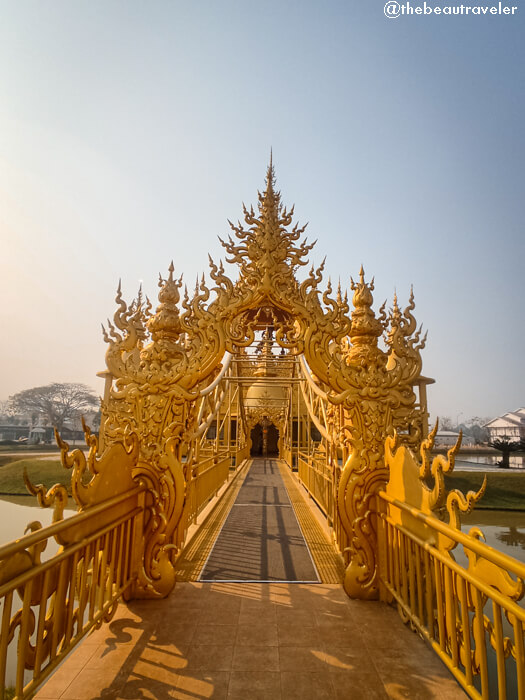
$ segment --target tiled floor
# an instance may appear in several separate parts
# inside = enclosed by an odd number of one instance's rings
[[[35,697],[39,700],[92,700],[102,698],[199,700],[205,698],[226,698],[231,700],[316,699],[346,700],[376,698],[466,698],[464,694],[435,655],[417,635],[404,626],[395,610],[381,603],[349,600],[340,585],[192,583],[178,583],[170,598],[162,601],[140,601],[121,606],[112,622],[90,635],[58,670]]]

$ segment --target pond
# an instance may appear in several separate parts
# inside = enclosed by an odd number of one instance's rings
[[[40,508],[37,501],[36,497],[28,495],[29,496],[0,496],[0,546],[8,543],[23,536],[24,531],[29,523],[33,521],[39,521],[43,527],[52,524],[53,508]],[[58,549],[58,545],[52,549],[51,542],[41,558],[46,559],[53,555]],[[76,509],[65,509],[65,516],[72,515]],[[70,503],[75,505],[71,498]]]
[[[27,496],[0,496],[0,546],[22,537],[28,524],[35,521],[39,521],[44,528],[52,523],[53,508],[40,508],[35,496]],[[16,644],[11,644],[8,649],[6,676],[7,685],[14,685],[16,670]],[[59,545],[52,538],[41,556],[42,561],[51,557],[58,551]],[[21,607],[21,601],[16,591],[13,598],[13,609],[15,610]],[[25,677],[26,684],[31,677],[30,672],[26,670]],[[64,513],[66,517],[76,511],[67,509]],[[0,601],[0,613],[3,608]]]
[[[479,509],[462,518],[462,530],[466,532],[473,526],[479,527],[484,533],[488,545],[505,553],[525,563],[525,510],[521,511],[485,510]]]

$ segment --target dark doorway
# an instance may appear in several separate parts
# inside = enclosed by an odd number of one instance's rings
[[[262,426],[258,423],[251,431],[250,435],[252,444],[250,452],[251,456],[261,456],[262,454],[263,441],[262,438]]]
[[[278,456],[279,452],[279,432],[277,428],[273,423],[267,429],[267,456]]]
[[[273,423],[264,427],[258,424],[252,429],[251,434],[252,447],[251,448],[251,456],[278,456],[279,452],[279,432],[276,426]]]

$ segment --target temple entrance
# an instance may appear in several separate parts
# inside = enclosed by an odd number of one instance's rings
[[[263,456],[279,456],[279,432],[276,426],[272,422],[267,428],[263,428]]]
[[[251,439],[251,445],[250,456],[262,456],[262,426],[258,423],[251,431],[250,437]]]
[[[259,422],[251,431],[251,446],[250,455],[255,457],[259,456],[268,457],[275,457],[279,455],[279,431],[276,426],[272,423],[268,425],[262,425]]]

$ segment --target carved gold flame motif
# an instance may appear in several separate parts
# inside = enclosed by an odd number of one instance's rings
[[[427,639],[473,697],[489,697],[486,639],[498,654],[498,686],[504,698],[505,660],[515,659],[521,694],[525,693],[524,614],[516,602],[524,596],[524,565],[486,546],[477,527],[467,534],[460,531],[460,514],[469,512],[483,494],[446,489],[445,476],[452,471],[459,443],[445,456],[429,457],[437,427],[429,434],[425,386],[433,381],[422,376],[421,352],[427,339],[415,321],[413,291],[403,311],[397,297],[374,312],[374,283],[360,266],[357,280],[350,278],[349,292],[323,281],[324,265],[306,270],[313,244],[302,238],[306,228],[293,223],[294,210],[283,207],[270,160],[264,192],[259,193],[257,211],[243,206],[243,223],[230,223],[231,236],[223,242],[227,264],[236,266],[237,279],[228,278],[223,261],[209,260],[211,282],[203,276],[190,294],[171,262],[166,277],[160,276],[156,307],[142,292],[128,305],[119,284],[116,296],[117,310],[102,331],[107,347],[101,426],[98,438],[84,425],[88,456],[57,437],[63,466],[71,472],[71,492],[79,513],[64,520],[69,490],[58,483],[50,488],[25,482],[42,507],[54,507],[53,523],[48,529],[31,522],[28,536],[0,548],[0,600],[3,605],[0,645],[0,695],[5,687],[6,653],[18,634],[17,696],[29,696],[90,629],[111,617],[120,598],[165,598],[176,584],[175,561],[185,542],[188,528],[256,447],[264,454],[273,449],[293,470],[324,513],[345,566],[343,586],[351,598],[395,600],[401,613]],[[41,555],[53,537],[60,548],[53,561],[41,561]],[[467,564],[461,567],[453,556],[461,542]],[[513,639],[503,634],[503,615],[514,630]],[[473,687],[475,674],[481,677],[482,696]],[[24,606],[12,613],[16,591]],[[25,685],[25,670],[33,669],[33,679]],[[484,611],[491,604],[494,623]]]
[[[138,437],[139,455],[132,475],[148,486],[144,566],[136,595],[165,595],[174,584],[171,562],[173,537],[184,506],[187,483],[184,466],[193,448],[198,421],[197,408],[200,392],[215,379],[227,352],[241,360],[243,349],[253,344],[258,330],[271,328],[272,342],[289,356],[302,356],[331,405],[341,407],[344,429],[331,430],[333,446],[348,455],[339,474],[337,505],[346,540],[340,544],[348,564],[346,587],[351,596],[376,597],[375,529],[371,505],[374,493],[387,478],[382,449],[386,436],[395,426],[408,444],[416,446],[426,432],[426,405],[417,403],[414,387],[421,376],[420,350],[425,345],[413,316],[413,294],[405,311],[401,312],[395,299],[389,316],[383,306],[378,317],[372,309],[374,282],[366,282],[362,267],[357,282],[351,281],[353,311],[339,288],[334,299],[330,282],[321,289],[324,262],[318,269],[312,268],[301,282],[296,275],[314,245],[300,239],[306,228],[292,224],[294,210],[283,208],[270,162],[264,192],[259,195],[258,210],[243,208],[244,223],[230,224],[234,236],[222,242],[227,254],[226,261],[237,266],[240,274],[236,282],[226,276],[223,263],[210,261],[210,273],[214,286],[209,289],[203,277],[191,297],[185,289],[181,300],[181,280],[174,277],[174,265],[170,265],[168,278],[159,280],[159,303],[155,312],[141,293],[128,307],[119,288],[117,294],[118,309],[103,336],[109,345],[105,360],[112,383],[103,403],[102,440],[105,446],[121,442],[126,434]],[[265,418],[281,427],[286,419],[285,400],[271,409],[254,406],[245,412],[246,430]],[[379,348],[379,338],[384,337],[384,349]]]

